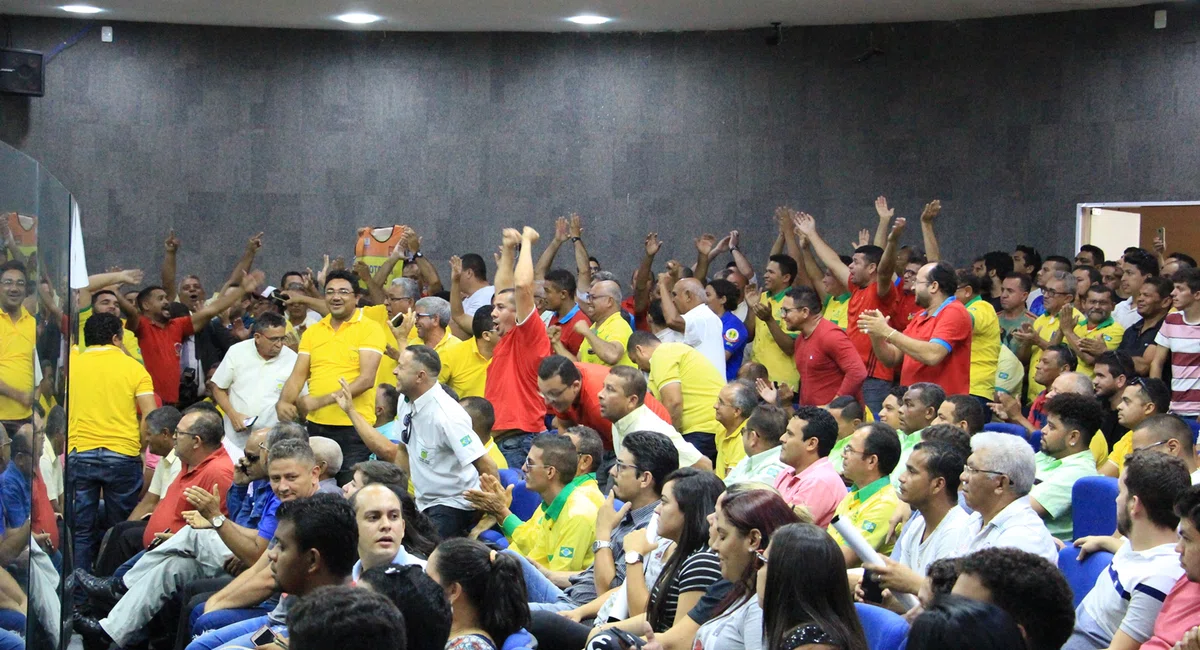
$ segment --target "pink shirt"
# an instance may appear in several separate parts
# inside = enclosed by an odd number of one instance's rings
[[[829,525],[840,502],[845,498],[847,491],[844,481],[834,468],[829,458],[824,456],[797,475],[792,467],[780,474],[777,478],[774,487],[789,504],[806,506],[810,511],[814,519],[814,524],[823,528]]]
[[[1142,650],[1168,650],[1181,640],[1186,633],[1200,622],[1200,583],[1190,581],[1184,574],[1171,590],[1164,601],[1154,625],[1152,637],[1141,646]]]

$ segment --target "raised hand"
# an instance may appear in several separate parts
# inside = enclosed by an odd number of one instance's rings
[[[859,230],[857,242],[852,242],[853,248],[856,248],[871,244],[871,234],[869,230],[865,228]]]
[[[582,221],[580,216],[576,213],[572,213],[569,218],[570,219],[569,228],[569,237],[582,237]]]
[[[759,377],[756,381],[756,389],[761,399],[770,404],[778,404],[778,389],[774,384]]]
[[[740,230],[734,230],[730,232],[729,239],[729,246],[731,250],[739,248],[740,242]]]
[[[709,254],[709,258],[714,258],[728,251],[730,247],[730,238],[727,234],[727,236],[719,240],[712,249]]]
[[[891,230],[889,233],[889,238],[893,241],[898,241],[906,225],[906,220],[904,217],[900,217],[893,222]]]
[[[891,328],[887,321],[887,317],[883,315],[881,311],[877,310],[866,310],[859,315],[857,324],[860,331],[874,337],[880,337],[887,336]]]
[[[812,216],[806,213],[801,212],[793,216],[793,223],[796,230],[799,234],[802,234],[811,239],[817,235],[815,220]]]
[[[666,266],[667,272],[676,282],[682,277],[682,266],[678,260],[669,260]]]
[[[656,232],[652,232],[645,237],[645,251],[648,256],[653,257],[661,250],[662,242],[659,240]]]
[[[695,239],[695,245],[698,252],[706,256],[711,256],[717,243],[715,235],[706,233],[700,237]]]
[[[393,333],[396,337],[397,341],[407,341],[415,324],[417,317],[416,312],[410,308],[402,317],[399,326],[392,327]]]
[[[940,200],[935,199],[924,207],[921,216],[921,221],[924,223],[931,223],[940,212],[941,208]]]
[[[336,271],[341,270],[345,270],[346,266],[345,260],[343,256],[338,256],[332,261],[330,266],[331,270]]]
[[[555,230],[554,241],[560,244],[568,239],[569,239],[569,224],[566,217],[558,217],[555,224]]]
[[[502,232],[502,244],[504,248],[515,249],[521,244],[521,233],[513,228],[505,228]]]
[[[529,244],[536,243],[540,238],[540,234],[533,228],[529,226],[525,226],[522,231],[522,240],[528,240]]]
[[[263,239],[264,233],[260,232],[249,238],[246,248],[248,252],[256,252],[262,248],[263,244]]]
[[[143,271],[139,269],[129,269],[131,270],[122,271],[122,276],[119,282],[120,283],[136,285],[141,285],[144,275]]]
[[[1166,244],[1163,238],[1162,238],[1155,234],[1153,241],[1153,250],[1161,256],[1165,254],[1166,250]]]
[[[894,216],[895,210],[889,207],[886,197],[881,195],[875,199],[875,208],[880,220],[889,220]]]
[[[176,253],[181,246],[181,241],[177,236],[173,228],[169,233],[164,243],[164,246],[167,253]]]
[[[420,251],[422,239],[413,229],[406,226],[404,226],[404,230],[403,241],[409,252],[414,254]]]
[[[462,259],[456,255],[451,257],[449,261],[450,265],[452,282],[459,281],[461,277],[462,269]]]
[[[356,260],[353,269],[356,274],[361,278],[365,279],[371,277],[370,269],[366,262],[361,260]]]

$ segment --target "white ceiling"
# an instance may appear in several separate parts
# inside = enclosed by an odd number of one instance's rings
[[[194,24],[304,28],[423,31],[626,31],[719,30],[764,27],[775,21],[789,25],[852,24],[888,22],[936,21],[1140,5],[1147,0],[0,0],[0,13],[46,16],[70,16],[57,7],[65,4],[86,3],[106,9],[89,18],[100,21],[121,20]],[[331,18],[352,10],[383,15],[386,20],[363,27],[351,27]],[[598,27],[579,27],[563,19],[583,12],[613,17],[615,21]]]

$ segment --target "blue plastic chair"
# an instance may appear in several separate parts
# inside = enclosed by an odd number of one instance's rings
[[[1200,420],[1185,420],[1193,432],[1194,444],[1198,441],[1200,441]]]
[[[865,634],[869,650],[902,650],[906,647],[909,625],[902,616],[880,607],[862,603],[855,603],[855,607]]]
[[[1074,606],[1078,606],[1087,594],[1095,585],[1097,579],[1111,564],[1113,554],[1102,551],[1091,553],[1082,563],[1078,559],[1079,549],[1069,545],[1059,552],[1058,566],[1065,577],[1073,592]]]
[[[500,470],[501,483],[506,487],[512,484],[513,488],[513,498],[510,508],[511,512],[524,521],[528,521],[541,503],[541,499],[538,494],[527,489],[524,481],[519,479],[520,475],[516,470]]]
[[[1041,430],[1036,430],[1030,433],[1028,440],[1036,454],[1040,450],[1043,435]]]
[[[505,639],[500,650],[536,650],[538,646],[538,642],[525,628],[521,628],[517,632]]]
[[[1118,492],[1118,479],[1102,476],[1080,478],[1072,487],[1072,513],[1074,537],[1112,535],[1116,528],[1116,507],[1115,502]]]
[[[1012,423],[998,422],[992,422],[984,424],[984,430],[1009,434],[1018,436],[1024,439],[1027,435],[1026,429],[1021,425]]]

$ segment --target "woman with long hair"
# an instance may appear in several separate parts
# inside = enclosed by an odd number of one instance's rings
[[[478,541],[462,538],[455,538],[441,542],[430,556],[426,569],[427,574],[444,589],[452,609],[452,625],[446,650],[495,650],[501,647],[507,638],[529,625],[530,617],[522,568],[518,558],[506,553],[497,553]]]
[[[657,510],[659,536],[674,541],[674,550],[651,587],[645,613],[597,629],[614,628],[635,634],[642,634],[647,623],[654,632],[665,632],[688,614],[712,584],[721,579],[720,563],[716,553],[708,546],[709,532],[708,518],[724,488],[724,483],[711,472],[687,467],[672,472],[664,481],[661,502]],[[589,643],[589,649],[621,649],[625,644],[617,639],[625,635],[614,630],[599,633]],[[627,537],[625,543],[626,550],[644,554],[654,551],[655,547],[642,539],[631,540]],[[627,581],[640,579],[642,561],[629,562],[627,557]]]
[[[762,611],[756,599],[756,576],[760,565],[757,555],[767,548],[776,530],[789,524],[797,523],[799,519],[788,504],[776,493],[764,490],[749,490],[724,495],[716,506],[714,549],[719,556],[722,575],[734,587],[715,609],[711,618],[698,629],[693,646],[694,650],[761,650],[763,646]]]
[[[846,576],[846,567],[841,549],[825,530],[812,524],[799,523],[787,525],[775,531],[766,550],[759,558],[761,562],[757,579],[757,594],[763,612],[764,632],[764,647],[770,650],[793,650],[800,647],[809,650],[869,650],[854,606]],[[772,563],[772,557],[782,560]]]

